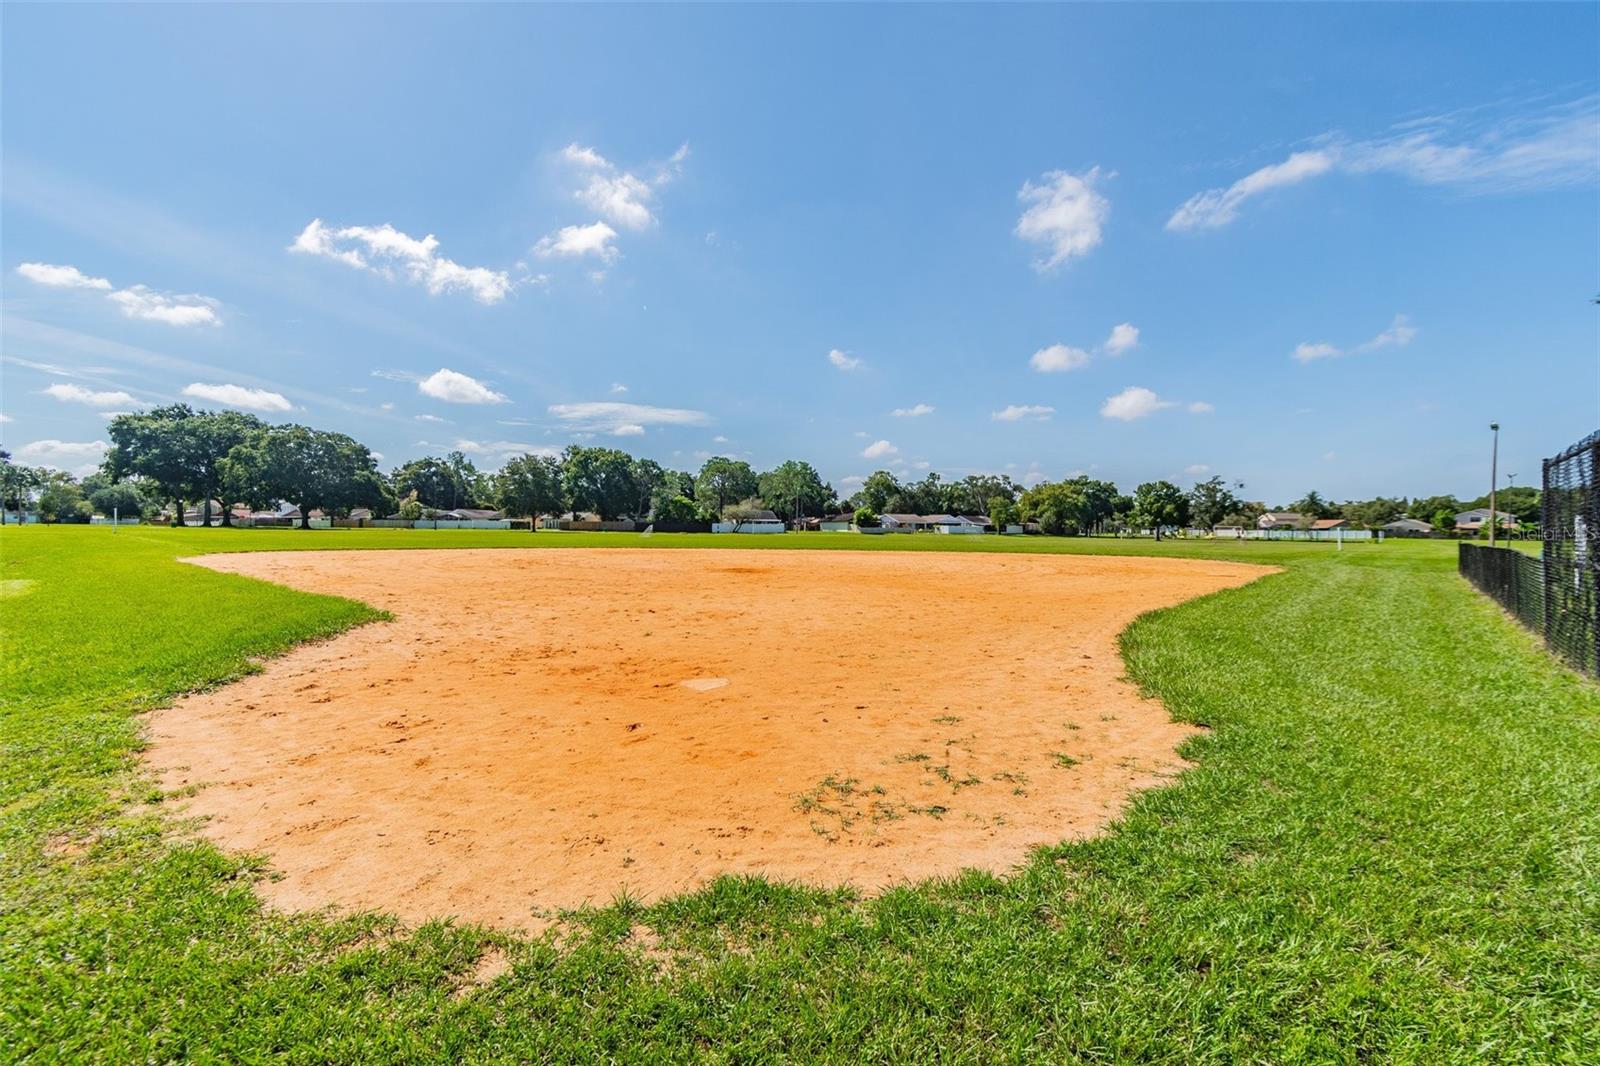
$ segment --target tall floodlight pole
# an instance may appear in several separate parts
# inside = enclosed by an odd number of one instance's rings
[[[1491,548],[1495,545],[1498,522],[1498,514],[1496,506],[1497,464],[1498,436],[1499,426],[1498,422],[1490,422],[1490,428],[1493,433],[1491,468],[1491,490],[1489,500],[1490,544]]]

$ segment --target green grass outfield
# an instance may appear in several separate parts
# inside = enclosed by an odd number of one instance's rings
[[[404,531],[242,531],[31,527],[0,533],[0,1062],[478,1062],[728,1060],[1303,1062],[1600,1062],[1600,687],[1569,672],[1455,574],[1453,543],[1315,544],[798,535],[753,537]],[[1144,793],[1107,836],[1041,850],[1012,877],[971,874],[862,899],[852,893],[735,879],[648,908],[629,902],[574,916],[559,936],[525,939],[444,922],[407,930],[376,914],[339,918],[263,914],[249,887],[263,864],[226,855],[186,834],[137,760],[141,711],[249,670],[254,659],[375,617],[366,607],[176,563],[185,553],[282,548],[467,547],[601,545],[1164,554],[1280,563],[1286,572],[1140,619],[1123,636],[1129,673],[1183,719],[1212,727],[1186,749],[1199,763],[1169,787]],[[507,953],[513,969],[482,988],[462,989],[477,960],[492,949]],[[1006,625],[1073,604],[1011,603]],[[637,926],[655,931],[653,951],[638,948]]]

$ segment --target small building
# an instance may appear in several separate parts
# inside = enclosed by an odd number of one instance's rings
[[[1392,536],[1428,536],[1434,532],[1434,528],[1430,523],[1409,517],[1403,517],[1385,524],[1379,528],[1386,534]]]
[[[1257,519],[1257,527],[1264,530],[1287,529],[1300,529],[1305,522],[1305,518],[1301,513],[1291,512],[1265,512]]]
[[[897,532],[920,532],[928,530],[930,526],[927,518],[921,515],[896,513],[897,514],[885,514],[880,516],[883,530]]]
[[[1455,529],[1464,532],[1476,532],[1481,531],[1491,512],[1488,507],[1471,509],[1455,515]],[[1516,516],[1508,512],[1494,511],[1498,517],[1499,529],[1515,528],[1517,521]]]
[[[736,519],[713,523],[712,528],[713,533],[784,533],[786,526],[771,510],[752,511]]]
[[[850,531],[854,524],[854,513],[842,513],[822,517],[818,528],[822,531]]]
[[[1326,518],[1314,520],[1309,527],[1312,531],[1331,531],[1350,528],[1347,520],[1340,518]]]
[[[505,517],[502,512],[488,509],[458,508],[447,511],[442,511],[430,516],[435,521],[496,521],[501,520]]]
[[[985,519],[982,523],[966,516],[938,514],[936,515],[924,516],[929,528],[934,532],[944,534],[981,534],[986,532],[989,523]]]

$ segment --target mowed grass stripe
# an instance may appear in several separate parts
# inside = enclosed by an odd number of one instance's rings
[[[0,579],[36,582],[0,602],[4,747],[0,759],[0,1057],[26,1061],[523,1061],[595,1059],[1284,1062],[1371,1061],[1592,1062],[1600,1051],[1600,689],[1570,673],[1454,573],[1453,544],[1311,545],[819,535],[744,538],[362,531],[328,533],[63,529],[0,532]],[[628,901],[573,917],[560,939],[523,940],[442,923],[407,931],[382,918],[263,915],[248,886],[255,866],[177,834],[135,758],[139,710],[251,668],[251,660],[373,617],[368,609],[174,562],[199,551],[272,548],[620,545],[659,548],[733,544],[742,547],[1165,554],[1278,563],[1285,573],[1140,619],[1122,638],[1130,676],[1181,718],[1211,727],[1188,748],[1198,764],[1169,787],[1143,794],[1108,836],[1043,850],[1013,878],[971,874],[859,900],[853,893],[732,879],[646,909]],[[474,991],[469,976],[487,951],[504,951],[513,969]],[[1071,604],[1013,604],[1012,625]]]

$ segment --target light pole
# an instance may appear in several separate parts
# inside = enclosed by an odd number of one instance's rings
[[[1498,521],[1498,514],[1496,506],[1497,466],[1498,436],[1499,426],[1498,422],[1490,422],[1490,428],[1493,433],[1491,468],[1491,490],[1489,498],[1490,546],[1495,546]]]

